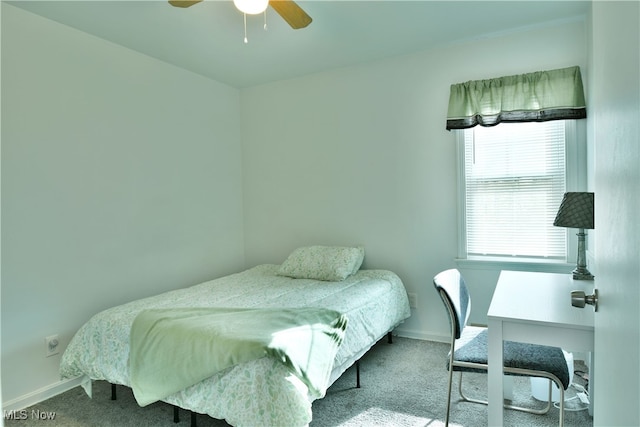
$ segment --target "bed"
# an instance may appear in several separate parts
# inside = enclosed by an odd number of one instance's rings
[[[130,342],[132,325],[139,315],[155,310],[172,309],[241,307],[245,309],[263,309],[282,310],[304,308],[332,310],[343,315],[347,321],[325,382],[314,392],[286,364],[274,357],[264,356],[228,367],[198,382],[160,399],[175,406],[223,420],[234,426],[306,426],[312,419],[311,403],[325,394],[327,388],[379,340],[411,315],[404,285],[395,273],[385,270],[359,270],[364,254],[363,248],[306,247],[295,250],[283,264],[263,264],[241,272],[189,287],[138,300],[108,309],[93,316],[76,334],[63,354],[60,370],[62,378],[84,377],[87,385],[94,379],[131,387],[130,362]]]

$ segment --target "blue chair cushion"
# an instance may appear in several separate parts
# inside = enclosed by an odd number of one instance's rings
[[[548,372],[554,374],[562,383],[565,390],[569,387],[570,376],[568,371],[567,364],[563,351],[558,347],[516,342],[504,341],[504,366],[507,367]],[[488,353],[487,330],[485,329],[470,341],[459,348],[454,353],[454,360],[464,362],[483,364],[488,364]],[[465,367],[454,366],[454,371],[473,372],[486,372],[486,369],[477,369]]]

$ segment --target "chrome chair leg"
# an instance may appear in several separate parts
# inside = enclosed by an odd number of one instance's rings
[[[504,408],[538,415],[542,415],[548,413],[552,406],[552,382],[553,381],[549,380],[549,385],[547,405],[541,409],[535,409],[518,406],[505,403]],[[477,403],[487,405],[488,403],[487,401],[466,396],[463,391],[462,382],[462,372],[460,372],[460,376],[459,380],[458,389],[460,395],[463,401],[466,401],[472,403]]]

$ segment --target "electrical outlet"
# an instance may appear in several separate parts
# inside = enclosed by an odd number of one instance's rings
[[[55,355],[59,353],[59,342],[58,335],[52,335],[45,338],[45,357],[49,357]]]
[[[417,308],[417,294],[415,293],[407,293],[410,308]]]

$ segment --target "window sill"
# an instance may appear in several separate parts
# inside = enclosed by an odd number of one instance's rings
[[[560,261],[529,259],[521,259],[513,260],[506,258],[497,257],[493,258],[489,257],[477,257],[475,258],[459,258],[455,259],[456,264],[462,268],[480,269],[489,270],[504,270],[527,271],[539,272],[560,273],[569,273],[575,268],[575,264],[572,264]]]

